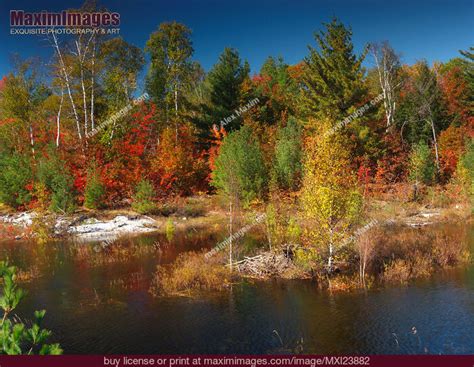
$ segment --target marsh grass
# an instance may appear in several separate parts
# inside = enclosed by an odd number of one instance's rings
[[[186,252],[179,255],[174,263],[166,267],[158,266],[156,272],[153,277],[150,293],[155,296],[164,295],[185,295],[190,296],[200,291],[219,291],[228,288],[236,278],[222,262],[221,256],[217,255],[207,260],[204,257],[205,252]]]
[[[448,229],[445,225],[436,227],[416,228],[400,228],[393,230],[382,230],[375,245],[375,253],[373,261],[372,271],[381,275],[381,280],[385,282],[403,284],[413,279],[429,276],[438,269],[446,268],[469,262],[471,258],[468,246],[466,225]]]
[[[157,250],[156,246],[132,242],[114,242],[103,248],[87,244],[79,243],[72,245],[68,247],[70,253],[74,259],[90,266],[100,266],[110,264],[123,262],[124,263],[133,258],[144,256],[153,255]]]

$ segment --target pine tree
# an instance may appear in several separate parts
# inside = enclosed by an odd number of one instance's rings
[[[310,55],[305,58],[306,66],[303,77],[304,92],[303,96],[304,112],[307,116],[326,118],[336,123],[350,114],[352,109],[356,108],[361,101],[365,93],[365,88],[362,80],[363,74],[362,63],[367,53],[367,49],[358,57],[354,54],[352,40],[352,32],[343,25],[338,19],[334,18],[331,23],[325,24],[326,30],[314,35],[319,47],[319,51],[309,46]]]
[[[275,147],[275,154],[273,172],[277,185],[282,189],[290,189],[294,190],[298,187],[302,169],[301,164],[302,159],[301,158],[302,153],[301,148],[302,131],[296,120],[290,117],[286,127],[280,128],[277,132],[277,139]]]
[[[142,179],[137,186],[135,196],[134,194],[132,198],[133,200],[132,204],[132,208],[139,213],[144,214],[153,212],[156,208],[155,200],[156,194],[152,184],[149,180]]]
[[[87,175],[87,182],[85,187],[84,200],[84,206],[91,209],[98,209],[102,207],[105,194],[105,187],[101,181],[97,166],[95,161],[90,168]]]
[[[230,48],[225,48],[223,53],[221,54],[217,63],[209,73],[207,82],[210,90],[209,105],[204,107],[205,119],[202,124],[201,128],[207,132],[210,131],[213,124],[219,125],[223,119],[230,118],[228,123],[224,121],[226,130],[231,131],[238,129],[241,125],[242,121],[241,117],[234,112],[245,101],[241,101],[241,88],[242,84],[249,74],[249,66],[246,61],[243,65],[237,50]]]
[[[223,192],[226,196],[238,196],[244,203],[248,203],[255,198],[262,198],[266,189],[267,175],[261,150],[258,143],[254,137],[251,129],[245,126],[240,130],[229,134],[224,140],[215,163],[215,169],[212,173],[212,185]]]

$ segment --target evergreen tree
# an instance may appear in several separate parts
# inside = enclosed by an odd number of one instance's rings
[[[209,104],[204,106],[204,121],[201,122],[201,129],[207,133],[211,128],[213,124],[220,125],[222,120],[225,125],[225,129],[229,131],[236,130],[241,126],[242,120],[234,111],[243,103],[247,101],[241,101],[241,87],[244,80],[248,77],[249,71],[248,63],[246,61],[243,65],[237,50],[230,48],[225,48],[223,53],[221,54],[217,63],[208,74],[207,82],[209,89]],[[227,118],[231,120],[229,122],[223,121]]]
[[[462,55],[466,58],[467,65],[466,70],[466,78],[469,84],[470,93],[469,96],[470,103],[471,109],[471,113],[474,114],[474,47],[470,47],[469,51],[460,51]]]
[[[301,157],[302,153],[301,148],[302,130],[295,118],[290,118],[287,125],[277,130],[277,139],[275,147],[275,155],[273,171],[274,177],[279,188],[284,189],[290,189],[294,190],[298,187],[302,169],[301,164]]]
[[[155,191],[152,184],[149,180],[144,179],[139,182],[137,186],[135,195],[132,197],[133,201],[132,204],[132,208],[136,211],[142,214],[150,213],[156,209],[155,199],[156,195]]]
[[[85,189],[84,198],[84,206],[91,209],[97,209],[101,208],[103,204],[102,202],[105,195],[105,188],[103,184],[100,179],[100,177],[96,163],[94,162],[90,168],[87,175],[87,181]]]
[[[0,155],[0,202],[10,206],[16,208],[29,202],[31,196],[29,192],[26,188],[27,184],[31,181],[32,177],[31,169],[28,161],[19,154],[15,153],[14,154],[2,153]]]
[[[74,211],[76,203],[75,199],[74,178],[65,166],[55,150],[50,149],[48,157],[45,157],[40,160],[38,165],[37,174],[38,181],[48,190],[51,196],[50,210],[54,212],[65,213],[70,213]]]
[[[255,198],[262,198],[266,189],[267,175],[261,150],[258,143],[255,139],[252,131],[249,127],[245,126],[238,131],[230,133],[224,140],[215,163],[215,168],[212,174],[212,185],[225,194],[229,196],[237,195],[244,203],[248,203]]]
[[[366,91],[362,81],[363,75],[362,63],[368,50],[366,50],[358,57],[354,54],[352,40],[352,31],[348,29],[338,20],[334,18],[331,23],[325,24],[326,30],[314,35],[320,49],[318,51],[309,45],[310,54],[305,59],[306,66],[303,76],[304,94],[303,92],[304,115],[329,119],[335,124],[347,116],[360,104]]]

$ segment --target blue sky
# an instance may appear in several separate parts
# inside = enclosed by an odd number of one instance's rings
[[[100,4],[121,14],[120,34],[123,38],[142,48],[150,35],[162,21],[178,20],[193,30],[194,59],[199,61],[206,70],[210,69],[226,45],[237,48],[243,58],[250,62],[252,73],[257,72],[268,55],[284,57],[285,61],[292,64],[301,60],[307,53],[307,44],[314,44],[313,32],[322,29],[322,22],[327,22],[335,15],[352,28],[355,47],[359,52],[367,42],[388,40],[396,50],[402,54],[403,63],[411,63],[424,58],[430,62],[447,60],[458,56],[458,50],[474,46],[474,0],[401,0],[395,1],[357,0],[242,0],[238,1],[214,0],[142,0],[130,1],[104,0]],[[10,53],[18,53],[23,57],[40,56],[46,63],[52,54],[52,50],[41,36],[15,36],[9,34],[9,10],[22,9],[29,12],[45,10],[58,11],[81,6],[82,0],[1,0],[0,5],[0,76],[11,70]]]

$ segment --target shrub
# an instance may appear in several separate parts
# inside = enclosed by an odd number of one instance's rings
[[[215,162],[215,169],[212,173],[212,185],[226,194],[231,196],[236,195],[247,204],[256,198],[262,198],[266,189],[267,175],[261,150],[258,142],[256,141],[250,128],[244,126],[243,128],[228,135],[223,142]]]
[[[97,209],[102,207],[102,203],[105,193],[105,187],[101,181],[97,168],[94,163],[90,169],[89,169],[87,177],[87,182],[85,188],[84,205],[88,208],[93,209]]]
[[[132,198],[133,202],[132,203],[132,208],[141,214],[152,213],[156,208],[155,200],[156,194],[154,188],[150,181],[144,179],[139,182],[137,186],[135,195]]]
[[[32,224],[31,229],[35,236],[35,239],[38,244],[44,244],[48,242],[52,237],[54,233],[54,222],[50,216],[48,216],[47,210],[49,202],[48,193],[44,184],[40,183],[36,183],[34,187],[34,195],[36,199],[35,208],[36,212],[36,216],[32,219]]]
[[[166,220],[165,232],[167,239],[170,243],[173,240],[175,232],[175,226],[172,219],[170,218],[168,218],[167,222]]]
[[[17,154],[0,154],[0,202],[10,206],[16,208],[29,202],[31,198],[29,191],[26,188],[27,184],[32,180],[32,173],[29,165],[26,159]]]

